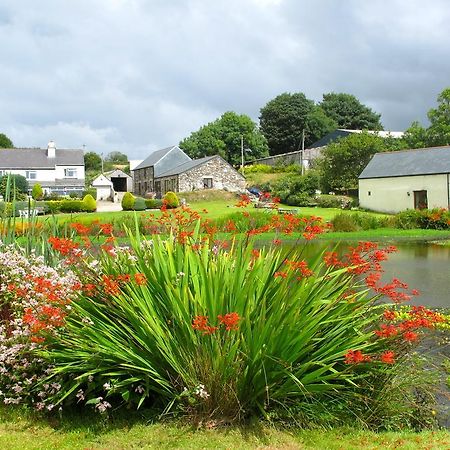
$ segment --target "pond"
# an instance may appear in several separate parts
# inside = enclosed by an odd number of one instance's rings
[[[450,246],[445,246],[438,243],[408,241],[408,242],[393,243],[389,242],[397,247],[398,251],[389,255],[389,260],[382,263],[384,271],[382,282],[388,282],[394,277],[398,278],[408,284],[410,288],[419,290],[420,295],[412,299],[410,304],[423,305],[430,307],[445,307],[450,308]],[[337,242],[314,241],[307,244],[304,255],[312,255],[325,250],[333,250]],[[347,246],[357,246],[356,242],[342,242],[337,243],[338,251],[346,251]]]

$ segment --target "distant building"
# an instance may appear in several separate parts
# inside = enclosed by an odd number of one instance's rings
[[[120,201],[122,196],[118,193],[131,192],[133,189],[133,184],[132,177],[119,169],[114,170],[100,175],[92,181],[92,185],[97,191],[97,201],[102,200]]]
[[[271,166],[295,164],[303,165],[306,169],[310,167],[312,161],[320,156],[322,149],[331,143],[348,136],[352,134],[358,134],[364,131],[370,134],[375,134],[384,138],[391,137],[397,139],[403,137],[404,133],[397,131],[356,130],[342,129],[337,129],[326,135],[303,150],[296,151],[257,159],[246,163],[247,165],[254,164],[263,164]]]
[[[85,187],[85,176],[84,155],[83,150],[79,149],[72,150],[66,149],[57,149],[54,142],[50,141],[46,149],[36,148],[22,148],[0,149],[0,176],[10,173],[24,176],[29,183],[30,191],[35,184],[40,184],[45,193],[55,193],[61,195],[69,194],[73,192],[81,194]]]
[[[157,197],[162,197],[167,191],[180,192],[205,189],[222,189],[232,191],[239,191],[245,189],[245,178],[220,156],[216,155],[194,160],[187,155],[177,146],[173,146],[154,152],[134,169],[134,192],[138,195],[144,195],[150,192],[155,193]]]
[[[380,212],[394,213],[408,209],[437,208],[450,208],[450,146],[390,152],[382,152],[374,155],[359,177],[359,202],[361,207]]]

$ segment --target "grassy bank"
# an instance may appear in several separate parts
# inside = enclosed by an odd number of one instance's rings
[[[73,416],[62,419],[46,420],[24,410],[7,409],[3,407],[0,417],[0,447],[6,449],[34,450],[51,449],[153,449],[331,449],[417,449],[441,449],[450,448],[450,431],[404,432],[391,432],[375,433],[362,430],[343,429],[327,430],[320,429],[314,430],[281,429],[259,423],[248,426],[207,430],[195,430],[189,426],[177,423],[149,423],[144,419],[122,419],[110,420],[89,416]]]

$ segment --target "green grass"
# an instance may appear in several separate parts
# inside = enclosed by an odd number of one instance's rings
[[[145,419],[135,417],[108,419],[89,414],[82,416],[71,415],[60,419],[56,417],[47,419],[38,417],[29,411],[12,408],[2,407],[0,411],[0,448],[12,450],[79,449],[106,449],[110,450],[127,449],[249,449],[327,449],[331,450],[343,449],[347,450],[358,449],[445,449],[450,448],[450,431],[429,431],[417,433],[407,431],[399,433],[390,432],[377,433],[361,430],[344,429],[326,430],[322,429],[310,430],[300,430],[295,428],[283,429],[257,422],[248,426],[228,428],[195,430],[191,426],[174,422],[147,423]]]

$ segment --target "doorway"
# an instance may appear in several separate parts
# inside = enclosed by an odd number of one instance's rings
[[[427,191],[426,190],[423,190],[419,191],[414,191],[414,208],[417,209],[427,209],[428,207]]]

